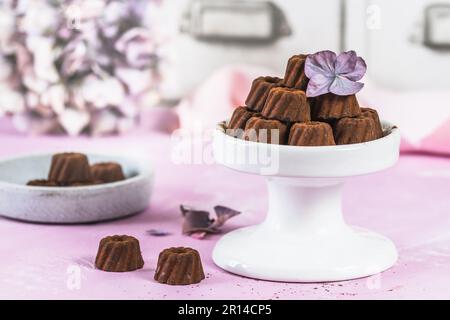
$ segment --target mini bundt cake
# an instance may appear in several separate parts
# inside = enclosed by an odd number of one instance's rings
[[[380,121],[379,116],[376,110],[369,108],[361,108],[362,114],[364,116],[370,117],[374,120],[375,124],[377,138],[380,138],[384,136],[382,126]]]
[[[227,125],[227,129],[230,130],[237,130],[239,129],[244,130],[247,122],[250,118],[254,116],[258,116],[259,114],[248,109],[244,107],[239,107],[234,110],[232,117]],[[230,135],[236,136],[238,136],[234,134]]]
[[[286,86],[290,88],[300,89],[301,90],[306,91],[309,80],[306,76],[304,71],[305,67],[305,62],[308,55],[299,54],[301,55],[295,55],[290,58],[288,62],[283,83]]]
[[[50,181],[43,179],[35,179],[37,180],[32,180],[27,182],[27,186],[34,186],[51,187],[57,187],[58,185],[56,182]]]
[[[250,141],[266,143],[275,144],[285,144],[287,139],[288,130],[287,125],[277,120],[272,120],[264,119],[260,117],[253,117],[248,120],[244,133],[243,138]]]
[[[77,182],[88,182],[92,181],[92,178],[89,164],[87,156],[83,154],[79,153],[61,153],[53,155],[52,159],[51,166],[48,176],[48,180],[56,183],[60,185],[66,185]]]
[[[115,162],[104,162],[100,163],[96,163],[90,167],[92,176],[94,180],[101,181],[105,183],[109,183],[118,181],[125,180],[125,176],[123,172],[120,164]]]
[[[330,93],[320,96],[315,99],[314,108],[312,108],[312,119],[320,121],[325,120],[339,119],[346,117],[354,117],[360,115],[361,111],[357,99],[355,95],[344,96],[340,96]]]
[[[335,143],[332,128],[328,123],[320,122],[307,122],[303,123],[296,123],[291,127],[290,131],[288,144],[298,146],[320,146],[335,145]]]
[[[113,272],[124,272],[136,270],[142,268],[144,264],[140,249],[139,241],[134,237],[126,235],[115,235],[103,238],[100,242],[98,251],[95,262],[96,269],[97,268],[104,271]]]
[[[155,280],[160,283],[172,285],[186,285],[198,283],[205,278],[201,260],[199,253],[195,249],[182,247],[176,247],[163,250],[159,255],[156,271],[154,277]]]
[[[311,113],[310,106],[304,91],[300,90],[281,87],[271,89],[265,105],[261,114],[266,118],[289,122],[306,122],[311,120]]]
[[[335,140],[336,144],[340,145],[345,144],[349,144],[360,143],[369,141],[377,139],[377,136],[375,123],[371,117],[363,116],[360,116],[352,118],[343,118],[337,121],[334,132]]]
[[[282,81],[282,79],[275,77],[257,77],[253,82],[249,93],[247,98],[245,102],[248,108],[254,111],[258,112],[262,111],[270,90],[271,89],[280,85]]]

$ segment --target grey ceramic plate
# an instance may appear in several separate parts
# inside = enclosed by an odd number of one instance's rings
[[[116,156],[87,154],[91,164],[106,161],[114,161],[121,164],[127,179],[123,181],[93,186],[55,188],[47,187],[37,187],[25,186],[28,180],[46,178],[51,162],[51,154],[32,155],[2,160],[0,162],[0,215],[25,221],[47,223],[85,223],[103,221],[127,216],[144,210],[149,204],[153,182],[153,171],[150,164],[139,161]]]

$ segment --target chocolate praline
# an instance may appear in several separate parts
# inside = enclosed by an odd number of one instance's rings
[[[123,172],[122,168],[120,164],[115,162],[102,162],[100,163],[93,164],[90,168],[93,179],[97,181],[101,181],[104,183],[109,183],[118,181],[125,180],[125,176]]]
[[[267,99],[270,90],[273,88],[281,85],[282,79],[275,77],[271,77],[265,76],[267,77],[259,77],[255,79],[252,83],[251,89],[245,102],[246,106],[251,110],[258,112],[262,111]]]
[[[50,170],[48,176],[48,180],[56,183],[60,185],[67,185],[73,183],[84,183],[92,181],[92,177],[87,156],[83,154],[79,153],[59,153],[54,155],[53,154]]]
[[[272,144],[285,144],[287,140],[288,130],[288,126],[285,124],[277,120],[272,120],[266,119],[259,117],[252,117],[247,123],[243,137],[243,139],[255,142],[267,143]]]
[[[311,115],[310,106],[306,96],[305,92],[301,90],[280,87],[271,89],[262,113],[261,113],[265,118],[288,122],[306,122],[311,120]]]
[[[306,122],[304,123],[296,123],[291,127],[290,131],[288,144],[298,146],[322,146],[335,145],[332,127],[328,123],[320,122]]]
[[[170,285],[186,285],[198,283],[204,279],[205,277],[200,256],[197,250],[185,247],[174,247],[163,250],[159,255],[155,273],[154,278],[157,282]]]
[[[334,129],[334,133],[336,144],[340,145],[345,144],[352,144],[366,142],[371,141],[377,139],[377,135],[376,130],[375,123],[371,117],[363,116],[360,116],[352,118],[349,117],[340,119],[336,124]]]

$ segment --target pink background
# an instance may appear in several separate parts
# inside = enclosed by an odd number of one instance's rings
[[[181,235],[181,217],[178,207],[181,203],[211,210],[214,205],[220,204],[241,210],[243,214],[233,219],[226,227],[226,231],[262,221],[267,205],[265,185],[262,178],[238,173],[216,165],[174,165],[170,159],[171,146],[169,136],[157,133],[148,133],[140,131],[121,137],[90,140],[86,138],[22,137],[5,133],[0,134],[0,156],[10,156],[32,152],[72,150],[121,151],[125,154],[141,153],[152,158],[156,172],[156,182],[150,208],[145,212],[123,220],[87,225],[53,225],[31,224],[0,218],[0,232],[2,236],[0,243],[0,298],[9,299],[189,299],[334,299],[450,298],[450,217],[449,213],[450,159],[419,156],[403,156],[395,167],[384,172],[352,179],[345,188],[344,208],[348,222],[375,230],[392,238],[399,248],[400,259],[394,267],[380,275],[364,279],[326,284],[299,284],[275,283],[244,278],[227,273],[216,267],[211,259],[211,252],[220,235],[198,240]],[[169,246],[190,246],[200,251],[207,279],[197,285],[177,287],[158,284],[153,279],[158,253]],[[121,274],[107,273],[92,268],[99,241],[102,237],[113,234],[129,234],[137,237],[140,241],[145,263],[144,270]],[[67,284],[70,279],[67,269],[71,266],[79,267],[81,272],[80,289],[69,289]],[[146,234],[149,229],[169,230],[173,235],[165,237],[153,237]]]

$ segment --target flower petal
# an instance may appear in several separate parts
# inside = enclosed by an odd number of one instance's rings
[[[305,63],[305,73],[308,78],[312,79],[315,75],[320,74],[324,76],[330,77],[334,76],[335,72],[334,68],[336,61],[336,55],[334,52],[326,50],[327,51],[322,51],[308,56]]]
[[[348,73],[342,74],[340,75],[350,80],[354,81],[358,81],[362,79],[366,72],[367,68],[367,66],[363,58],[359,57],[358,56],[354,70]]]
[[[317,73],[310,79],[306,92],[307,97],[315,97],[328,93],[330,89],[330,87],[334,80],[334,77],[330,77]]]
[[[235,216],[240,214],[241,212],[238,211],[227,207],[218,205],[214,207],[214,208],[217,218],[212,224],[211,227],[215,228],[219,228],[223,226],[226,221]]]
[[[364,84],[359,82],[355,82],[348,79],[344,77],[336,77],[330,87],[330,92],[337,95],[343,96],[355,94],[361,90],[364,86]]]
[[[347,74],[353,71],[354,71],[358,58],[356,52],[352,50],[353,51],[343,52],[339,54],[336,60],[335,70],[336,74]]]

